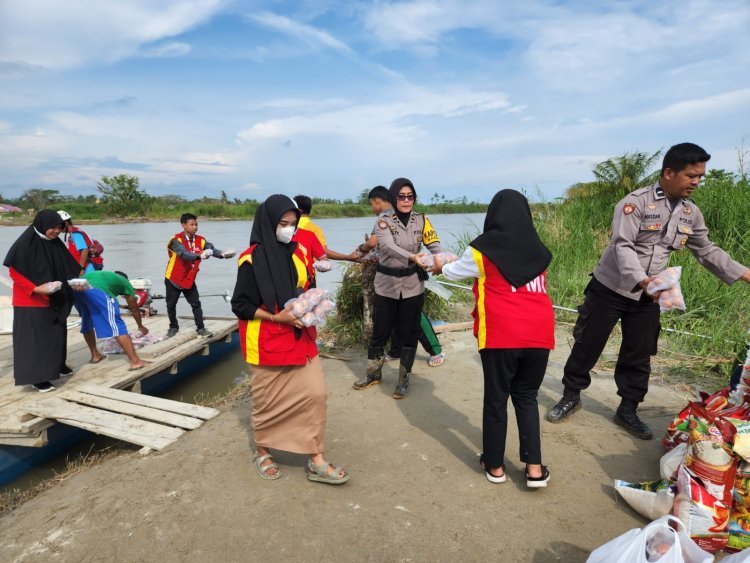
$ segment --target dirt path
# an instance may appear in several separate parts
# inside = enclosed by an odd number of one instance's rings
[[[631,528],[643,526],[646,521],[614,497],[613,478],[635,481],[658,479],[658,461],[663,452],[659,439],[646,442],[633,439],[610,420],[618,401],[610,374],[597,375],[583,398],[584,409],[563,425],[542,424],[543,453],[553,475],[548,489],[526,490],[512,410],[507,453],[508,483],[491,485],[480,471],[482,379],[474,338],[466,331],[441,336],[448,355],[444,367],[430,369],[419,355],[410,396],[401,402],[391,399],[397,364],[387,364],[383,385],[357,393],[350,386],[364,368],[363,356],[351,362],[324,359],[329,391],[327,457],[350,470],[352,481],[339,488],[307,482],[301,456],[278,454],[284,477],[271,483],[259,480],[250,462],[249,399],[238,400],[199,430],[191,432],[167,450],[143,456],[135,453],[109,460],[54,487],[0,519],[0,552],[4,561],[424,561],[583,561],[592,549]],[[653,385],[641,412],[659,437],[672,417],[687,401],[670,389]],[[568,330],[561,331],[539,399],[541,414],[559,398],[562,366],[568,354]]]

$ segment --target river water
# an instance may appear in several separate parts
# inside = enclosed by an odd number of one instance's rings
[[[152,294],[164,295],[164,272],[167,260],[166,246],[171,237],[181,230],[179,222],[169,223],[137,223],[81,226],[89,236],[100,241],[104,247],[104,267],[108,270],[120,270],[132,277],[149,278],[153,283]],[[242,356],[238,353],[211,365],[210,373],[200,373],[166,392],[165,397],[188,402],[224,394],[245,377],[246,371]],[[236,273],[236,260],[209,259],[203,263],[197,279],[204,315],[232,316],[230,305],[220,295],[227,291],[231,293],[234,286]],[[329,249],[348,254],[372,231],[374,217],[324,219],[314,220],[324,232]],[[97,437],[83,442],[73,449],[44,466],[31,470],[15,481],[6,485],[6,489],[24,489],[64,469],[67,460],[111,447],[118,442],[102,437]],[[252,221],[199,221],[199,233],[221,250],[236,249],[239,253],[248,246]],[[482,228],[485,214],[454,214],[450,215],[431,215],[430,220],[438,233],[445,248],[455,250],[456,240],[476,235]],[[335,263],[333,271],[318,274],[318,285],[335,293],[340,284],[346,263]],[[26,227],[0,227],[0,257],[4,258],[11,245]],[[188,305],[182,297],[178,303],[178,315],[192,315]],[[160,315],[166,315],[164,300],[154,300],[154,306]],[[11,290],[0,283],[0,295],[10,296]],[[1,268],[0,273],[7,278],[7,269]]]

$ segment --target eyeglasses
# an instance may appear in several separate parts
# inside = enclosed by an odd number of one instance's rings
[[[414,200],[414,194],[397,194],[397,199],[400,201],[409,201]]]

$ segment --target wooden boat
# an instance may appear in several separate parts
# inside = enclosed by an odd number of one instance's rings
[[[213,333],[212,337],[197,337],[193,323],[182,320],[180,332],[172,338],[141,348],[137,352],[140,357],[151,362],[149,366],[131,371],[126,357],[121,354],[111,355],[98,364],[89,364],[90,353],[77,329],[68,329],[68,363],[74,370],[74,375],[53,382],[58,390],[42,394],[28,386],[15,386],[13,378],[12,335],[0,335],[0,485],[9,482],[30,468],[58,454],[92,433],[110,436],[153,449],[162,449],[175,441],[185,432],[198,427],[206,420],[219,414],[215,409],[159,398],[154,395],[197,372],[207,369],[214,362],[237,349],[239,342],[236,318],[207,317],[206,328]],[[144,324],[152,334],[166,334],[169,319],[157,316],[143,319]],[[131,332],[136,331],[132,320],[124,316]]]

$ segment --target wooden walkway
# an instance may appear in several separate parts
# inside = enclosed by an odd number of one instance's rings
[[[210,355],[210,343],[230,340],[237,329],[237,321],[229,318],[208,318],[205,327],[213,333],[213,338],[197,337],[193,321],[181,320],[181,331],[174,337],[137,350],[138,356],[153,363],[146,367],[131,371],[125,354],[111,355],[97,364],[89,364],[90,354],[77,326],[68,331],[68,365],[74,369],[74,375],[53,382],[58,390],[43,395],[28,386],[14,386],[12,335],[0,335],[0,445],[41,447],[47,444],[46,430],[56,421],[158,450],[170,444],[186,431],[199,427],[204,421],[219,414],[217,410],[140,394],[140,380],[161,372],[178,373],[180,362],[193,355]],[[142,320],[152,334],[164,335],[168,327],[167,316],[155,316]],[[135,332],[135,325],[131,318],[123,316],[130,332]]]

